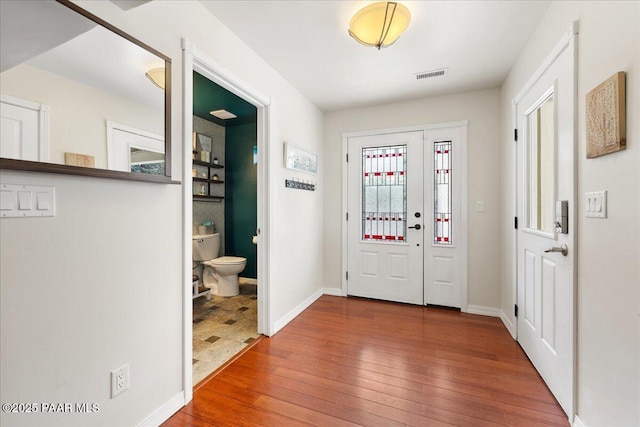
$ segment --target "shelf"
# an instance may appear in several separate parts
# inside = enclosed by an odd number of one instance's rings
[[[215,164],[194,159],[192,161],[194,165],[206,166],[207,167],[220,169],[225,167],[223,165]]]
[[[210,202],[208,201],[214,202],[218,202],[224,200],[224,196],[216,196],[202,195],[194,194],[193,196],[193,200],[195,201],[199,201]]]
[[[193,177],[193,181],[202,182],[207,182],[213,184],[224,184],[224,181],[220,180],[216,180],[203,178]]]

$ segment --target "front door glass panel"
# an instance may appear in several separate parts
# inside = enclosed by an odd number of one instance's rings
[[[407,145],[398,145],[393,146],[362,148],[362,240],[396,243],[405,241],[406,232],[407,204],[406,195],[407,191],[406,170]]]

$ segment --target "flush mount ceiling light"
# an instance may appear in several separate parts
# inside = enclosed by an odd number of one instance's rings
[[[154,68],[147,71],[145,75],[151,82],[159,88],[163,90],[165,89],[165,67],[160,67],[158,68]]]
[[[411,15],[408,9],[404,6],[395,2],[378,2],[365,7],[356,13],[351,20],[349,26],[349,34],[361,44],[379,49],[386,47],[394,43],[407,28],[411,19]]]
[[[230,119],[232,119],[238,117],[234,114],[223,109],[219,110],[211,111],[210,114],[217,118],[225,120]]]

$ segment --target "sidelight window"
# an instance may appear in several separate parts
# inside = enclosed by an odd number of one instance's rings
[[[452,172],[451,168],[452,160],[452,141],[437,141],[434,145],[433,153],[434,157],[434,240],[434,244],[439,245],[452,245],[452,193],[451,178]]]

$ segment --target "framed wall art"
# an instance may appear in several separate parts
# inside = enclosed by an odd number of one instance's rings
[[[593,158],[626,149],[626,106],[625,83],[625,72],[618,72],[600,84],[586,95],[586,132],[587,158]]]
[[[318,155],[296,147],[284,141],[284,163],[286,168],[311,174],[317,174],[318,168]]]

